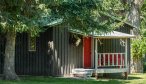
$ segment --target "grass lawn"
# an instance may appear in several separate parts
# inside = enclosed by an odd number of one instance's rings
[[[132,74],[131,76],[130,74],[128,80],[120,79],[112,79],[106,78],[106,79],[104,78],[96,80],[94,79],[90,79],[86,80],[78,79],[65,78],[61,78],[45,77],[29,77],[31,76],[25,77],[21,77],[21,80],[19,81],[12,81],[0,80],[0,84],[146,84],[146,74]]]

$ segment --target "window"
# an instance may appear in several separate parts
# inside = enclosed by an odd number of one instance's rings
[[[31,37],[29,34],[28,36],[28,51],[36,51],[36,37]]]

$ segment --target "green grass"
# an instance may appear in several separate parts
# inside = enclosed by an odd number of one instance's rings
[[[29,76],[23,77],[19,77],[22,79],[19,81],[12,81],[0,80],[0,84],[146,84],[146,74],[132,74],[134,75],[129,75],[129,76],[128,80],[120,79],[115,79],[109,78],[111,79],[107,78],[99,78],[98,80],[92,79],[85,80],[79,79],[64,78],[60,78],[46,77],[33,77]]]

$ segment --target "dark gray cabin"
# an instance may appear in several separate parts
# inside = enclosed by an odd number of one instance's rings
[[[72,32],[69,32],[67,27],[59,26],[57,26],[55,27],[48,28],[48,30],[44,32],[40,33],[40,37],[36,37],[34,43],[35,41],[35,50],[31,50],[29,49],[30,43],[29,36],[27,33],[17,34],[16,45],[16,50],[15,65],[16,73],[19,75],[41,75],[48,76],[46,75],[59,76],[69,76],[73,68],[82,68],[84,67],[83,60],[83,39],[79,46],[76,46],[70,43],[69,41],[71,33]],[[1,35],[0,40],[0,74],[4,73],[3,72],[4,56],[4,54],[5,38]],[[119,52],[123,50],[123,48],[119,47],[117,43],[118,41],[119,40],[112,39],[108,41],[104,40],[103,39],[104,44],[110,44],[109,48],[116,47],[116,51]],[[124,26],[116,30],[118,31],[130,34],[131,29],[132,30],[131,26],[127,25],[124,25]],[[51,55],[48,54],[48,42],[53,42],[53,54]],[[130,65],[130,38],[128,41],[128,65]],[[106,51],[111,52],[112,50],[103,48],[104,46],[100,49],[101,53],[102,51]]]

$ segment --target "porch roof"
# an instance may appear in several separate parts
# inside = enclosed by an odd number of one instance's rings
[[[95,38],[133,38],[137,36],[129,34],[116,31],[111,31],[113,32],[103,33],[99,33],[101,34],[94,32],[89,33],[85,36],[87,36]],[[78,34],[84,35],[84,33],[82,31],[74,29],[69,29],[70,32]]]
[[[95,38],[134,38],[136,36],[134,35],[129,34],[116,31],[114,31],[112,32],[100,34],[94,33],[96,32],[92,33],[92,35],[91,36]]]

